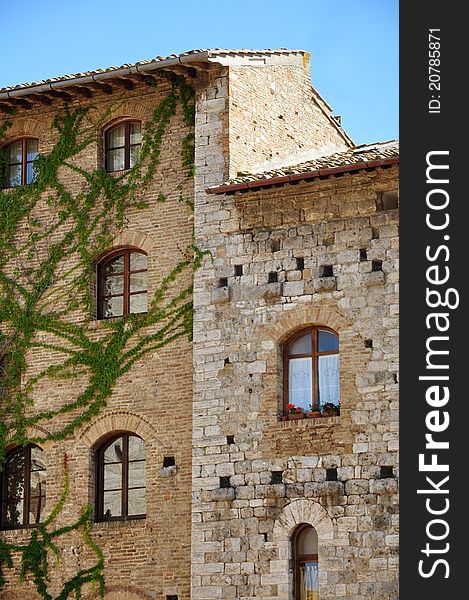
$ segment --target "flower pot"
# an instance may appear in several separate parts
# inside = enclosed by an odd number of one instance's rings
[[[323,412],[322,415],[324,417],[337,416],[341,413],[340,412],[339,410],[330,410],[332,411]]]
[[[290,420],[297,420],[305,418],[303,413],[290,413],[287,416],[289,421]]]
[[[321,415],[320,411],[312,411],[307,413],[306,412],[306,417],[309,418],[319,418]]]

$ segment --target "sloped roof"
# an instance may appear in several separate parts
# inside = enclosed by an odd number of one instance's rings
[[[380,142],[353,147],[345,151],[321,157],[301,163],[256,173],[251,173],[241,170],[236,177],[208,189],[207,193],[224,193],[275,185],[283,184],[295,181],[325,177],[340,173],[391,165],[399,162],[399,140],[394,140],[386,142]]]
[[[166,57],[158,56],[149,60],[145,60],[130,64],[125,64],[118,66],[113,66],[103,69],[99,69],[51,78],[31,83],[25,83],[7,87],[0,88],[0,93],[12,92],[13,91],[32,88],[42,85],[52,83],[70,82],[72,80],[95,75],[108,74],[113,74],[114,72],[129,69],[137,69],[143,67],[142,71],[147,70],[148,66],[156,68],[164,67],[166,62],[172,64],[178,62],[182,64],[197,60],[204,60],[210,58],[224,57],[228,56],[255,57],[262,57],[276,55],[303,55],[308,53],[302,50],[293,50],[284,48],[274,49],[226,49],[216,48],[214,49],[197,49],[184,52],[180,54],[172,54]]]

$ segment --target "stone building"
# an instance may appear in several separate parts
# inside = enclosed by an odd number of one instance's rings
[[[397,598],[398,352],[398,146],[395,141],[355,147],[326,102],[310,84],[308,52],[286,50],[199,50],[171,57],[0,90],[0,108],[11,123],[0,142],[8,158],[3,176],[5,188],[16,188],[34,179],[29,165],[37,154],[48,155],[57,140],[51,121],[63,108],[90,107],[99,135],[74,157],[76,168],[126,172],[138,158],[141,135],[156,106],[169,92],[175,74],[195,89],[195,124],[190,127],[179,105],[164,132],[158,167],[142,193],[146,208],[130,207],[107,250],[95,257],[94,303],[89,311],[75,311],[69,319],[86,325],[93,341],[103,339],[108,318],[147,310],[145,304],[193,241],[206,254],[195,273],[184,273],[182,287],[193,280],[193,340],[182,337],[144,356],[117,380],[106,406],[64,440],[51,439],[30,449],[9,445],[2,487],[2,540],[24,544],[34,524],[51,511],[62,491],[63,453],[67,453],[71,488],[59,524],[76,519],[87,500],[95,508],[91,536],[104,551],[107,600],[187,600],[238,599],[289,600]],[[56,595],[64,581],[87,563],[86,546],[76,531],[62,548],[62,565],[51,570],[51,588]],[[35,463],[48,497],[41,517],[41,493],[30,483],[24,484],[20,510],[12,521],[7,487],[17,465],[28,482]],[[35,389],[33,412],[52,408],[84,383],[79,378],[69,383],[44,383]],[[17,569],[5,570],[7,581],[0,598],[39,598],[30,579],[17,587]],[[28,379],[56,360],[54,353],[32,348],[27,355]],[[194,133],[195,177],[186,177],[180,154],[181,142]],[[81,188],[76,171],[63,172],[64,183],[78,194]],[[45,191],[37,209],[42,220],[53,219]],[[48,433],[68,422],[66,414],[48,424]],[[84,587],[86,600],[98,598],[98,591]],[[116,470],[127,475],[116,484]],[[122,275],[123,286],[109,282]]]

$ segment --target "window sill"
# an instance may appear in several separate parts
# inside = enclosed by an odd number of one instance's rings
[[[332,425],[340,423],[340,414],[335,416],[322,416],[310,418],[310,417],[305,418],[293,419],[284,419],[284,416],[281,416],[277,421],[281,423],[287,428],[293,427],[297,427],[303,424],[308,425],[320,426],[323,425]]]
[[[99,318],[94,317],[89,320],[89,329],[97,329],[104,328],[106,324],[111,324],[118,321],[127,319],[129,317],[135,317],[139,315],[148,315],[148,311],[143,313],[130,313],[126,315],[104,318]]]
[[[26,532],[31,530],[32,529],[36,529],[38,526],[38,524],[31,524],[31,525],[9,526],[4,526],[0,527],[0,532],[6,533],[9,532],[13,532],[20,533],[20,535],[23,530],[26,534]]]
[[[97,521],[93,522],[93,530],[103,530],[128,528],[145,527],[146,525],[146,516],[141,516],[143,517],[138,517],[121,520]]]
[[[31,183],[22,184],[14,186],[4,187],[0,187],[0,190],[5,193],[10,194],[8,193],[13,193],[15,190],[25,188],[28,186],[32,185],[34,182],[29,182]]]

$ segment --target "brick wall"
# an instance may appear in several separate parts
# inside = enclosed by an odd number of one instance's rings
[[[123,600],[139,598],[163,598],[172,594],[183,600],[189,599],[190,544],[192,358],[190,341],[181,338],[175,342],[142,358],[118,381],[105,409],[72,437],[60,443],[47,442],[43,447],[48,468],[46,514],[50,511],[62,491],[63,452],[68,454],[71,491],[57,524],[67,524],[76,519],[84,506],[95,499],[94,469],[95,451],[100,442],[113,432],[130,431],[142,437],[146,442],[147,514],[146,519],[98,523],[93,524],[92,535],[105,553],[105,575],[109,598]],[[184,250],[192,243],[193,211],[179,201],[180,186],[185,199],[193,200],[193,181],[185,177],[180,158],[181,141],[188,131],[179,108],[166,131],[161,150],[160,163],[155,176],[142,198],[149,203],[149,208],[128,210],[124,230],[115,233],[115,246],[129,245],[138,247],[148,252],[148,291],[151,298],[164,276],[182,259]],[[169,91],[169,84],[163,80],[156,89],[136,83],[133,91],[111,95],[97,94],[81,106],[94,105],[89,117],[95,122],[106,114],[103,127],[126,117],[147,122],[158,103]],[[50,123],[59,109],[55,106],[20,112],[13,118],[6,142],[22,135],[39,138],[39,153],[48,154],[55,141]],[[51,555],[52,593],[58,593],[60,583],[95,561],[80,534],[72,534],[58,541],[63,555],[58,566]],[[76,396],[87,380],[77,379],[55,382],[45,380],[34,391],[35,411],[56,407]],[[102,141],[98,134],[96,143],[89,146],[78,156],[75,165],[91,171],[102,164]],[[59,358],[52,352],[36,349],[28,352],[26,377],[31,377]],[[87,322],[91,337],[97,340],[107,332],[103,322],[94,320],[94,314],[73,313],[69,318],[78,322]],[[75,194],[83,187],[83,181],[76,173],[63,169],[60,180]],[[45,222],[52,221],[53,215],[43,197],[36,211],[36,216]],[[2,532],[3,540],[22,542],[28,538],[25,530]],[[8,583],[0,598],[10,598],[18,585],[12,572],[7,571]],[[71,417],[67,416],[47,425],[49,431],[64,425]],[[163,469],[164,456],[174,456],[177,467]],[[19,597],[35,597],[32,587],[25,583]],[[182,276],[179,287],[191,284],[191,272]],[[167,201],[161,204],[156,201],[160,191],[168,195]],[[81,104],[74,102],[71,109]]]

